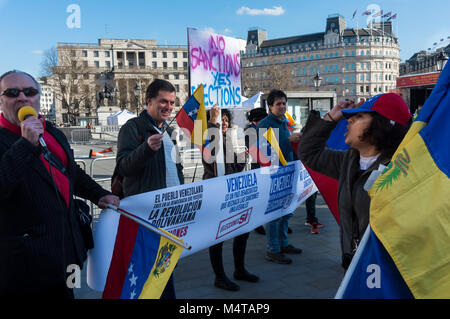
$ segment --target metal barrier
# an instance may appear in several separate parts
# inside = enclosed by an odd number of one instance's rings
[[[91,138],[91,134],[89,130],[90,129],[75,129],[70,132],[71,136],[71,143],[85,143],[89,142]]]
[[[95,174],[95,164],[101,162],[107,161],[116,160],[116,156],[113,156],[109,157],[92,159],[90,165],[90,169],[89,174],[91,178],[105,189],[110,191],[111,179],[111,175],[112,177],[113,170],[103,175],[109,175],[109,177],[101,178],[95,178],[95,175],[101,175],[99,174]],[[91,202],[90,204],[92,216],[93,216],[93,222],[97,222],[101,209],[99,208]]]

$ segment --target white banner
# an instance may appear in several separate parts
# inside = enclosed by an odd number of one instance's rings
[[[246,41],[242,39],[237,39],[199,30],[188,28],[188,39],[190,66],[190,78],[191,92],[194,92],[197,87],[203,83],[204,87],[204,99],[206,108],[211,108],[215,103],[219,107],[230,108],[242,106],[241,70],[240,59],[241,52],[245,50]]]
[[[185,243],[193,247],[189,250],[184,249],[180,258],[197,252],[215,244],[251,231],[257,227],[292,212],[312,194],[318,190],[307,171],[300,161],[289,162],[285,167],[271,166],[164,189],[127,197],[121,201],[120,208],[147,220],[153,224],[170,232],[183,239]],[[88,271],[87,276],[88,284],[92,289],[103,291],[113,251],[120,215],[112,210],[108,209],[102,211],[94,233],[95,248],[91,250],[88,256]]]

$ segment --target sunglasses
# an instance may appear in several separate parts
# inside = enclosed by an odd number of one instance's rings
[[[21,89],[13,88],[9,88],[3,91],[0,95],[1,96],[5,95],[6,96],[11,98],[15,98],[19,96],[21,92],[23,92],[25,96],[30,97],[37,95],[39,92],[38,90],[32,87],[26,87],[28,88]]]

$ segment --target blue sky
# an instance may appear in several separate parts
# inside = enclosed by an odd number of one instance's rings
[[[352,20],[353,12],[357,9],[358,27],[366,27],[366,19],[360,14],[371,5],[398,14],[398,19],[394,24],[394,31],[398,28],[402,60],[410,58],[417,51],[430,48],[442,38],[446,40],[450,35],[450,0],[389,0],[367,1],[295,0],[289,1],[269,0],[247,1],[229,0],[224,1],[210,0],[185,1],[177,0],[163,1],[145,0],[68,0],[0,0],[0,32],[1,36],[0,65],[0,74],[11,69],[21,69],[36,76],[40,75],[40,65],[43,51],[52,47],[58,42],[71,42],[94,43],[101,37],[114,38],[154,39],[158,44],[187,45],[186,27],[191,27],[246,39],[248,28],[259,27],[267,30],[269,39],[312,33],[324,31],[326,18],[329,14],[340,13],[347,20],[347,27],[356,27],[356,19]],[[71,4],[76,4],[80,9],[80,27],[68,28],[67,21],[73,12],[66,11]]]

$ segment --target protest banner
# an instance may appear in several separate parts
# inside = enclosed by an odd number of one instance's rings
[[[289,163],[285,166],[270,166],[159,190],[131,196],[121,200],[121,208],[149,221],[153,224],[182,239],[187,244],[191,246],[191,250],[183,250],[180,259],[218,243],[251,231],[259,226],[293,212],[312,194],[318,190],[307,171],[299,161]],[[95,247],[89,252],[87,276],[89,286],[93,289],[102,291],[105,285],[107,275],[113,252],[120,215],[109,208],[102,211],[95,229],[94,235]]]
[[[240,59],[240,53],[245,50],[246,41],[204,31],[188,28],[188,40],[190,68],[190,87],[191,93],[195,91],[200,84],[204,84],[204,92],[205,108],[211,108],[215,103],[220,108],[233,108],[242,106],[241,70]]]

